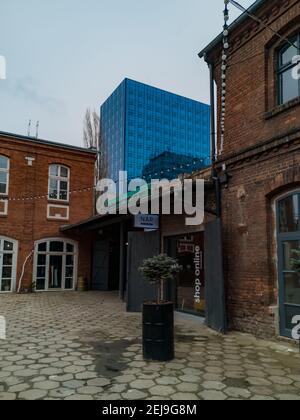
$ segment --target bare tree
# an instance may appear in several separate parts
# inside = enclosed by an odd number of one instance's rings
[[[88,107],[84,118],[83,137],[84,144],[86,148],[92,148],[96,149],[98,153],[95,170],[95,174],[96,182],[101,178],[105,177],[106,167],[104,163],[103,149],[101,139],[100,120],[99,116],[94,109],[93,113]]]
[[[88,108],[85,115],[84,122],[83,134],[84,138],[84,143],[85,147],[90,148],[95,148],[98,150],[99,145],[100,133],[100,120],[99,116],[94,109],[93,113],[92,111]]]

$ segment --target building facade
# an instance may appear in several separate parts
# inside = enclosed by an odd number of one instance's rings
[[[80,244],[76,238],[62,234],[59,229],[64,225],[77,222],[93,215],[94,201],[94,171],[96,155],[94,151],[6,133],[0,132],[0,293],[34,289],[38,291],[57,290],[75,290],[77,282],[79,276],[86,278],[90,275],[90,252],[88,244]]]
[[[184,173],[191,173],[196,171],[206,166],[207,159],[201,158],[191,158],[191,156],[181,155],[176,153],[168,152],[164,152],[159,155],[155,157],[150,159],[150,161],[144,168],[142,174],[143,178],[150,183],[152,179],[156,177],[171,180],[178,178],[178,176]]]
[[[126,78],[101,107],[101,139],[103,154],[103,164],[106,168],[107,177],[117,180],[121,169],[128,172],[128,178],[131,179],[142,176],[143,169],[151,159],[165,152],[170,152],[189,157],[192,165],[194,158],[203,159],[207,165],[210,161],[210,144],[209,131],[210,109],[208,105],[155,88]],[[189,172],[187,164],[183,172]]]
[[[300,259],[296,252],[300,246],[300,92],[300,81],[297,77],[295,56],[300,54],[300,4],[298,0],[259,0],[254,3],[250,10],[264,25],[244,14],[230,27],[226,85],[226,110],[224,143],[221,148],[220,126],[218,129],[218,156],[214,166],[222,179],[222,209],[223,241],[228,318],[231,328],[266,337],[283,336],[291,339],[294,317],[300,315],[300,277],[293,260]],[[220,121],[221,101],[223,90],[221,74],[222,35],[216,39],[200,54],[208,63],[217,86],[218,112],[218,121]]]

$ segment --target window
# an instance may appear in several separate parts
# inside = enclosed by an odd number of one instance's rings
[[[16,276],[17,252],[18,247],[17,242],[9,238],[4,237],[0,236],[0,293],[13,292],[11,291],[15,290]]]
[[[0,156],[0,196],[4,196],[8,195],[9,171],[9,160],[8,158],[4,156]]]
[[[300,79],[295,79],[293,76],[293,72],[298,63],[294,61],[294,57],[300,55],[300,34],[290,40],[295,47],[289,44],[285,45],[279,52],[278,57],[278,75],[279,91],[278,100],[279,104],[283,104],[287,102],[300,96]]]
[[[57,165],[51,165],[49,171],[49,199],[54,200],[65,201],[69,201],[69,169],[63,166]]]
[[[74,290],[75,284],[77,265],[77,245],[73,242],[69,240],[55,239],[49,239],[37,243],[35,249],[35,277],[36,289],[37,291],[58,290]]]
[[[300,209],[300,191],[292,193],[278,201],[277,206],[278,229],[278,233],[277,237],[278,241],[279,271],[279,292],[280,314],[280,327],[282,335],[291,338],[291,331],[293,327],[293,317],[300,314],[300,275],[293,264],[293,261],[299,259],[300,243],[300,225],[299,221]]]

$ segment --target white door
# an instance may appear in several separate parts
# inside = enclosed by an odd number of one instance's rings
[[[0,293],[7,293],[11,292],[15,290],[16,280],[17,249],[18,250],[17,242],[9,238],[3,237],[0,236]]]

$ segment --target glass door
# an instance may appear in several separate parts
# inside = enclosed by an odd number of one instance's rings
[[[77,248],[74,243],[72,243],[66,240],[52,239],[38,242],[35,247],[35,269],[34,276],[36,287],[36,291],[59,290],[74,290],[76,285],[75,283],[77,270]]]
[[[280,317],[280,325],[281,335],[292,338],[292,330],[295,325],[293,323],[293,318],[300,315],[300,222],[299,216],[300,214],[300,201],[298,193],[294,193],[280,201],[278,205],[278,241],[279,263],[279,295]]]
[[[48,284],[49,289],[61,289],[62,287],[62,282],[63,262],[63,257],[58,255],[50,255],[49,268],[49,286]]]
[[[204,232],[198,233],[166,238],[167,251],[168,255],[178,260],[178,262],[182,268],[182,271],[178,274],[174,296],[177,311],[189,313],[201,316],[205,315],[206,304],[205,299],[205,284],[204,261]]]

